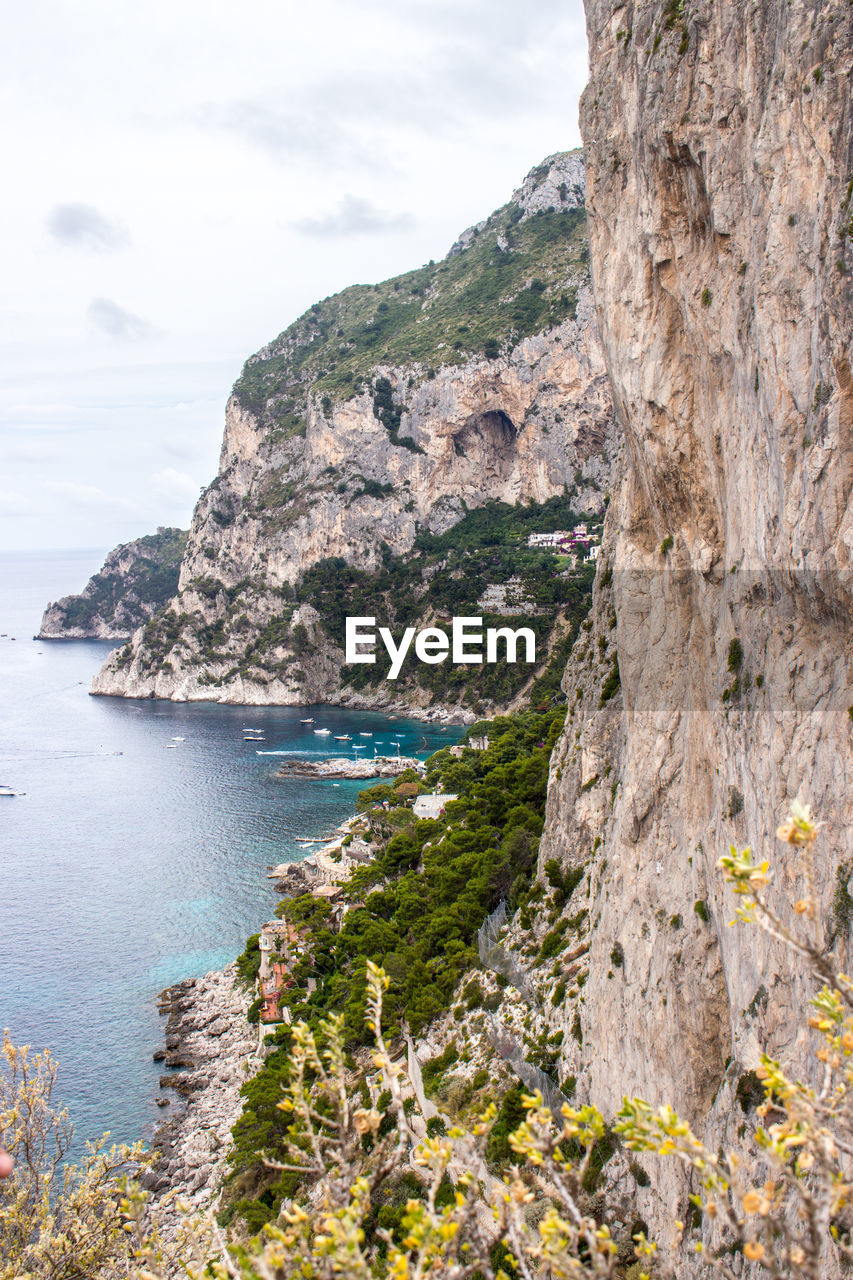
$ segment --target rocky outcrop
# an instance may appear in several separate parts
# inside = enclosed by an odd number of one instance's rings
[[[256,1031],[246,1020],[248,997],[235,986],[236,969],[234,963],[222,970],[182,982],[165,991],[160,1011],[168,1014],[165,1049],[153,1055],[172,1070],[161,1077],[161,1088],[174,1096],[168,1118],[158,1125],[151,1147],[158,1154],[152,1169],[142,1180],[159,1201],[173,1190],[194,1209],[208,1208],[219,1194],[231,1141],[231,1129],[242,1111],[241,1087],[258,1064]],[[158,1220],[168,1222],[173,1209],[158,1204]]]
[[[102,567],[91,579],[79,595],[66,596],[46,607],[36,639],[73,639],[126,640],[172,598],[177,587],[181,561],[187,542],[187,531],[161,527],[156,533],[119,546],[108,555]]]
[[[410,769],[423,770],[423,762],[415,757],[377,757],[370,759],[363,758],[359,759],[335,758],[317,761],[296,759],[284,762],[277,771],[276,776],[280,777],[365,779],[377,777],[395,777]]]
[[[602,513],[618,448],[590,284],[583,212],[583,163],[577,152],[551,158],[527,177],[513,201],[463,237],[445,261],[373,287],[358,287],[317,305],[247,364],[228,403],[219,473],[197,505],[176,596],[165,619],[137,632],[128,646],[111,657],[93,684],[94,693],[258,704],[338,701],[380,706],[400,691],[348,691],[339,643],[312,600],[299,600],[296,589],[309,568],[333,559],[367,572],[412,555],[419,532],[441,533],[486,502],[539,503],[568,492],[577,512]]]
[[[744,1114],[732,1104],[737,1079],[756,1064],[760,1046],[802,1067],[805,982],[791,958],[756,931],[727,927],[733,911],[714,864],[730,842],[776,855],[774,830],[795,795],[811,800],[824,825],[819,888],[821,910],[843,954],[848,948],[847,923],[832,916],[835,893],[853,865],[851,554],[853,550],[853,321],[851,233],[853,13],[847,4],[796,0],[737,6],[709,0],[643,5],[586,0],[592,74],[581,105],[596,299],[617,412],[625,432],[628,465],[608,514],[608,551],[600,560],[598,596],[611,595],[622,690],[608,711],[584,684],[585,634],[579,640],[563,686],[578,706],[553,761],[543,858],[588,864],[592,883],[589,979],[578,1002],[579,1092],[611,1112],[625,1093],[674,1103],[711,1141],[735,1142]],[[639,1212],[666,1238],[686,1189],[670,1163],[649,1167],[655,1184],[640,1194]],[[786,902],[797,873],[782,854],[774,898]]]

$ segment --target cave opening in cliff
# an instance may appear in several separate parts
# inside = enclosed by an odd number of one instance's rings
[[[476,466],[502,472],[510,469],[514,461],[518,432],[510,416],[500,408],[471,415],[453,437],[454,448],[457,455],[463,456]]]

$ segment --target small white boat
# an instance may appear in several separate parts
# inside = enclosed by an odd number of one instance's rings
[[[164,744],[164,749],[177,749],[177,745],[174,743],[166,743],[168,744]]]
[[[320,729],[314,730],[314,733],[318,735],[329,735],[331,732],[331,730],[327,728]]]
[[[350,741],[351,739],[350,735],[335,735],[335,740],[340,741]]]
[[[299,723],[304,724],[314,724],[314,718],[306,718],[304,719],[300,719]]]
[[[368,737],[372,737],[374,736],[372,731],[360,731],[359,736]]]
[[[12,787],[5,784],[0,784],[0,796],[14,797],[19,795],[23,795],[26,793],[20,793],[16,791]]]
[[[179,742],[183,742],[186,740],[185,737],[179,736],[173,736],[172,741],[177,743]]]

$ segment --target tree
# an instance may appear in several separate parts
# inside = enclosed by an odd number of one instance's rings
[[[15,1163],[13,1175],[0,1185],[0,1280],[9,1280],[26,1275],[68,1278],[100,1274],[102,1269],[127,1256],[126,1212],[122,1207],[129,1189],[124,1176],[132,1169],[139,1169],[144,1159],[141,1144],[133,1148],[107,1147],[106,1137],[87,1147],[80,1165],[64,1165],[74,1134],[66,1111],[55,1108],[52,1102],[57,1067],[49,1052],[31,1056],[28,1047],[15,1047],[6,1033],[4,1037],[0,1075],[0,1125],[6,1146]]]

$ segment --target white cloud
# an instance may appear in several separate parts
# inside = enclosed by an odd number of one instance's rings
[[[140,316],[135,315],[109,298],[92,298],[86,314],[94,327],[112,338],[117,338],[123,342],[135,342],[151,333],[150,325]]]
[[[40,464],[52,460],[57,456],[57,450],[52,444],[42,438],[30,439],[12,439],[0,445],[0,453],[6,463]]]
[[[192,477],[171,467],[166,467],[151,477],[152,482],[158,494],[166,499],[180,502],[193,501],[197,498],[200,486]]]
[[[91,205],[80,203],[62,203],[54,206],[47,218],[47,229],[55,241],[65,247],[81,248],[93,252],[101,252],[123,248],[130,242],[127,233],[119,223],[111,220]]]
[[[366,199],[347,194],[338,204],[336,211],[314,217],[307,217],[294,222],[294,227],[303,234],[319,237],[329,237],[359,235],[377,235],[408,230],[414,225],[414,217],[408,212],[393,213],[382,210]]]
[[[110,494],[97,486],[77,483],[73,481],[47,481],[45,487],[50,493],[63,500],[70,506],[88,510],[95,509],[107,511],[119,511],[124,512],[138,510],[137,504],[116,494]]]
[[[127,310],[109,298],[100,297],[92,299],[87,312],[89,319],[95,328],[115,339],[135,341],[147,336],[151,331],[150,327],[142,318]]]
[[[27,517],[39,514],[38,506],[31,497],[13,490],[0,490],[0,517]]]

